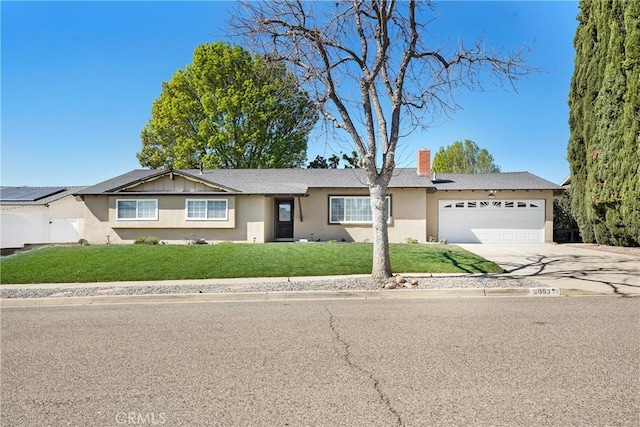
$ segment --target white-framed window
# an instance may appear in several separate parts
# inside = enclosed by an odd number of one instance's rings
[[[330,196],[329,201],[329,223],[335,224],[344,223],[372,223],[372,215],[369,196]],[[389,221],[391,210],[391,201],[389,195],[386,197],[388,217],[386,221]]]
[[[116,216],[117,220],[158,220],[158,201],[155,199],[120,199],[116,201]]]
[[[228,199],[186,199],[186,220],[209,220],[224,221],[228,220]]]

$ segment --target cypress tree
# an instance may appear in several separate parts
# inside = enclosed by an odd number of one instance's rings
[[[633,1],[599,1],[581,0],[578,27],[574,41],[576,51],[575,66],[569,99],[570,112],[569,123],[571,133],[568,150],[572,182],[570,193],[572,210],[577,221],[584,241],[618,245],[640,245],[640,110],[638,81],[640,72],[640,3]]]
[[[621,195],[622,193],[621,214],[625,219],[629,238],[628,244],[640,245],[640,2],[630,1],[625,5],[624,18],[624,29],[626,36],[624,42],[625,58],[622,65],[626,79],[626,91],[623,106],[622,123],[621,127],[623,147],[620,157],[626,160],[622,175],[628,178],[622,182]]]

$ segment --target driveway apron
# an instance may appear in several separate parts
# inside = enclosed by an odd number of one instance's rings
[[[525,276],[549,286],[568,289],[579,289],[602,293],[611,293],[627,296],[640,296],[640,256],[608,252],[571,245],[547,244],[458,244],[463,248],[498,264],[511,276]]]

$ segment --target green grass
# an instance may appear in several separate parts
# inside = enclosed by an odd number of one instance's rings
[[[17,254],[0,260],[0,280],[2,284],[91,282],[250,277],[281,277],[365,274],[372,272],[372,245],[356,243],[322,243],[314,244],[284,243],[257,244],[177,245],[104,245],[64,247],[50,247]],[[393,272],[433,273],[485,273],[502,271],[497,265],[455,246],[445,245],[426,245],[392,244],[390,249]]]

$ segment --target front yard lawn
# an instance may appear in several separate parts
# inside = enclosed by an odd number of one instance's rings
[[[59,247],[50,247],[17,254],[0,260],[0,282],[4,284],[96,282],[220,278],[322,276],[371,273],[372,263],[372,245],[363,243],[288,243],[242,244],[224,243],[213,245],[106,245]],[[503,271],[497,265],[456,246],[446,245],[392,244],[390,248],[392,268],[395,273],[492,273]]]

